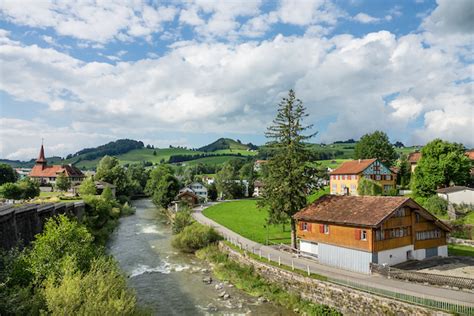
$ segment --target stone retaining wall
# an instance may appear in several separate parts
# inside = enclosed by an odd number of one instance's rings
[[[258,274],[265,279],[271,282],[278,284],[288,291],[317,304],[324,304],[337,309],[345,315],[450,315],[439,311],[436,311],[390,299],[363,292],[328,282],[318,280],[289,271],[252,259],[247,255],[236,251],[221,242],[219,246],[221,250],[227,253],[231,259],[248,266],[253,266]]]
[[[463,245],[468,246],[474,247],[474,240],[464,239],[462,239],[451,237],[448,238],[448,243]]]
[[[59,214],[66,214],[77,218],[81,221],[85,210],[85,204],[82,202],[35,204],[21,205],[23,206],[13,205],[0,206],[0,247],[7,250],[17,246],[25,246],[34,240],[34,236],[42,231],[47,220],[52,216]]]

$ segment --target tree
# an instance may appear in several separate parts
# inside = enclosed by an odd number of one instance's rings
[[[152,195],[152,200],[156,206],[167,207],[175,198],[179,191],[179,183],[174,175],[173,171],[170,166],[165,165],[161,165],[152,171],[149,179],[146,186],[146,190],[147,194]]]
[[[115,185],[116,189],[117,196],[123,195],[127,196],[131,195],[133,189],[131,180],[125,170],[120,164],[119,160],[117,158],[108,156],[104,156],[100,161],[97,168],[97,172],[95,178]]]
[[[28,270],[32,273],[37,284],[39,284],[50,275],[60,276],[61,264],[66,256],[73,256],[77,261],[77,266],[80,271],[85,271],[89,268],[92,258],[97,256],[97,248],[93,243],[94,238],[89,232],[86,227],[63,215],[50,218],[46,223],[44,230],[41,234],[37,235],[35,241],[33,241],[31,251],[27,254]]]
[[[216,185],[217,191],[221,194],[223,198],[227,199],[231,199],[242,198],[244,195],[243,189],[243,185],[238,181],[239,177],[236,166],[236,165],[230,162],[225,163],[221,170],[216,174]]]
[[[398,141],[397,140],[394,144],[394,147],[400,148],[404,148],[405,146],[402,142]]]
[[[363,196],[366,195],[373,196],[382,195],[383,190],[381,185],[375,181],[362,177],[359,181],[357,190],[359,195]]]
[[[27,178],[26,178],[17,182],[17,184],[22,192],[22,197],[20,198],[26,199],[30,199],[36,197],[40,195],[40,189],[39,184],[37,181]]]
[[[208,199],[212,201],[215,201],[217,198],[218,196],[218,192],[215,183],[211,183],[207,188],[208,188]]]
[[[79,192],[80,196],[91,195],[95,195],[97,192],[94,180],[93,181],[92,177],[88,177],[82,182],[79,188]]]
[[[372,133],[362,136],[359,142],[355,145],[354,150],[354,159],[370,159],[374,158],[378,159],[388,165],[388,166],[392,166],[393,162],[397,159],[397,154],[394,149],[392,145],[389,141],[388,137],[385,132],[380,131],[376,131]]]
[[[398,184],[402,185],[401,186],[401,187],[405,187],[410,183],[411,173],[411,167],[408,161],[407,156],[406,154],[402,154],[400,158],[398,175],[397,180]]]
[[[71,183],[69,178],[67,177],[65,173],[62,173],[57,177],[55,185],[58,190],[62,191],[66,191],[71,187]]]
[[[12,183],[17,181],[18,176],[16,172],[10,165],[2,163],[0,163],[0,185],[2,185],[6,183]]]
[[[415,195],[427,197],[433,195],[438,188],[453,185],[466,185],[470,179],[470,170],[471,166],[469,158],[465,156],[465,150],[463,144],[452,143],[439,139],[435,139],[423,147],[421,151],[421,157],[413,174],[411,187]]]
[[[303,125],[303,120],[308,116],[301,100],[297,99],[293,90],[290,90],[288,96],[279,103],[276,117],[268,128],[265,136],[271,140],[267,144],[275,153],[268,163],[268,175],[264,178],[265,188],[263,198],[259,203],[259,207],[267,207],[269,214],[268,222],[275,224],[290,219],[291,227],[291,245],[296,249],[296,223],[292,216],[307,204],[306,195],[314,180],[312,176],[314,169],[305,163],[309,160],[310,154],[304,142],[316,134],[304,135],[303,133],[312,127]]]
[[[114,198],[112,191],[110,187],[105,187],[101,194],[101,198],[102,198],[107,201],[111,201],[115,199]]]

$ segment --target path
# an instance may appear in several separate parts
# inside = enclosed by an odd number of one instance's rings
[[[377,275],[366,275],[340,269],[320,264],[314,260],[302,258],[298,258],[290,253],[276,249],[272,247],[263,245],[245,238],[212,220],[206,217],[202,214],[202,210],[212,205],[208,205],[204,208],[200,207],[195,209],[193,215],[194,219],[201,223],[212,227],[228,238],[231,238],[241,243],[243,248],[256,251],[256,254],[261,250],[265,257],[269,254],[274,259],[280,257],[281,263],[290,267],[293,263],[295,268],[306,271],[309,265],[311,273],[314,273],[343,281],[356,283],[360,285],[401,293],[409,295],[457,304],[474,307],[474,294],[466,292],[447,289],[429,286],[390,279]]]

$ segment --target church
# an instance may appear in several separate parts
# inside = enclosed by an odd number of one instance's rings
[[[48,166],[47,161],[45,157],[43,144],[41,147],[39,155],[34,166],[29,174],[29,177],[38,181],[40,185],[51,184],[55,184],[57,178],[60,174],[64,173],[69,179],[72,185],[72,186],[76,185],[80,183],[84,180],[85,176],[82,171],[70,164],[66,165],[54,165]]]

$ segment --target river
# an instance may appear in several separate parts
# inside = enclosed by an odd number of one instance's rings
[[[150,308],[154,314],[167,315],[293,315],[293,313],[283,308],[275,306],[271,303],[261,303],[257,298],[250,296],[228,284],[224,284],[214,279],[211,284],[204,283],[203,278],[209,276],[209,266],[194,256],[177,252],[171,245],[171,230],[164,216],[159,213],[149,199],[142,199],[133,202],[137,214],[121,218],[119,225],[112,235],[108,247],[108,252],[113,255],[128,278],[128,285],[136,291],[138,303],[143,306]],[[225,291],[231,296],[227,299],[219,298],[220,294]]]

